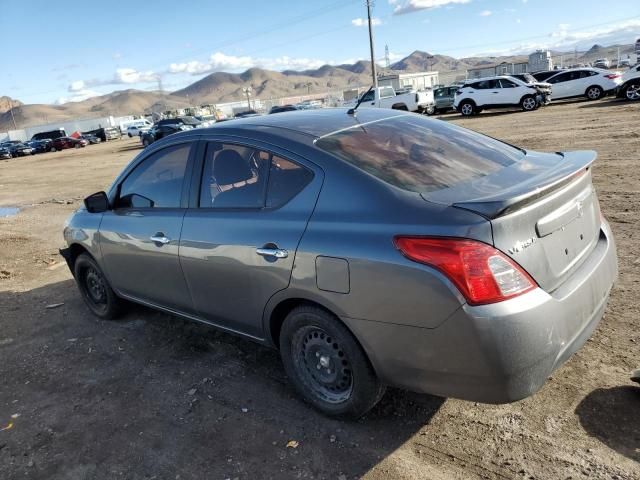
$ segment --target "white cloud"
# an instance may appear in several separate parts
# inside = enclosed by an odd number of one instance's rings
[[[132,68],[118,68],[115,73],[113,81],[110,83],[121,84],[126,84],[145,83],[157,81],[157,75],[152,71],[141,72],[136,70]]]
[[[368,26],[368,22],[367,19],[363,18],[356,18],[351,20],[352,25],[358,27]],[[378,18],[373,17],[375,18],[372,18],[372,26],[378,26],[382,24],[382,21]]]
[[[483,11],[479,13],[479,15],[485,17],[490,16],[492,15],[492,11],[488,10],[483,10]]]
[[[213,53],[207,62],[202,62],[197,60],[181,63],[172,63],[168,69],[168,73],[185,73],[195,75],[203,74],[218,71],[239,71],[254,67],[264,68],[274,70],[302,70],[316,68],[328,63],[320,59],[302,58],[296,58],[285,56],[270,58],[256,58],[249,56],[237,56],[227,55],[220,52]]]
[[[108,85],[120,85],[156,82],[159,76],[152,71],[148,71],[142,72],[132,68],[117,68],[112,78],[102,79],[76,80],[70,83],[67,90],[75,94],[72,98],[81,96],[81,92],[91,92],[88,88]],[[80,101],[78,100],[71,100],[65,98],[66,101]]]
[[[394,14],[397,15],[415,12],[416,11],[436,8],[453,4],[465,4],[470,2],[472,0],[405,0],[401,2],[397,0],[389,0],[389,4],[394,5]]]
[[[85,87],[85,82],[82,80],[72,82],[69,86],[68,89],[69,92],[77,92],[81,91],[86,88]]]

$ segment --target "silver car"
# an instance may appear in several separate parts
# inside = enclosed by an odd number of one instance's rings
[[[172,135],[143,150],[122,172],[108,191],[89,196],[63,229],[68,248],[62,250],[89,310],[101,318],[114,318],[131,301],[211,325],[279,349],[287,375],[304,399],[328,415],[358,417],[374,406],[388,385],[444,396],[491,403],[511,402],[534,394],[550,374],[586,342],[602,316],[617,273],[616,251],[611,230],[601,214],[590,171],[597,154],[590,151],[555,153],[528,152],[474,132],[419,115],[380,109],[350,112],[341,108],[254,117]]]

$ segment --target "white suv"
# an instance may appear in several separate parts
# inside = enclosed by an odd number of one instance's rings
[[[634,101],[640,100],[640,64],[638,64],[625,71],[621,78],[622,83],[617,90],[617,96],[623,98]]]
[[[495,76],[469,81],[456,91],[454,99],[454,108],[462,114],[466,116],[478,113],[484,109],[519,106],[525,111],[531,111],[537,109],[544,101],[543,95],[539,88],[510,76]]]
[[[607,94],[615,91],[622,82],[620,73],[597,68],[578,68],[576,69],[564,70],[548,78],[546,82],[552,84],[553,96],[554,100],[565,98],[577,97],[584,96],[592,100],[597,100]]]

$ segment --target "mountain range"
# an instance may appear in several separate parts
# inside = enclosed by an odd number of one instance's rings
[[[118,91],[77,102],[71,102],[60,105],[40,104],[26,104],[6,96],[0,96],[0,132],[12,129],[15,121],[18,128],[67,120],[112,115],[116,116],[148,113],[154,111],[178,108],[208,103],[220,103],[244,99],[243,88],[251,87],[253,98],[265,99],[308,94],[323,94],[329,91],[341,90],[370,84],[370,61],[358,61],[352,64],[324,65],[317,69],[300,71],[287,70],[280,72],[257,68],[251,68],[242,73],[214,72],[179,90],[170,93],[130,89]],[[458,71],[462,73],[471,68],[503,62],[513,62],[526,61],[527,56],[495,56],[456,58],[417,50],[389,66],[391,71],[414,72],[429,70],[440,71]],[[607,47],[596,45],[574,58],[573,52],[551,52],[555,56],[564,55],[566,64],[592,62],[598,58],[616,58],[619,50],[622,56],[633,53],[633,45],[615,45]],[[10,110],[10,104],[13,108],[13,117]]]

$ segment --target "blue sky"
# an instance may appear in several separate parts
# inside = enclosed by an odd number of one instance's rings
[[[3,72],[0,76],[0,95],[8,95],[27,103],[47,103],[71,101],[126,88],[157,89],[159,77],[166,91],[178,89],[214,71],[242,72],[253,65],[277,70],[315,68],[325,63],[339,64],[369,58],[364,0],[270,0],[207,1],[203,0],[137,2],[113,0],[95,3],[28,0],[2,0],[1,16],[12,21],[3,22]],[[541,46],[564,49],[587,48],[593,44],[630,43],[640,36],[640,10],[637,0],[611,0],[595,9],[586,7],[593,0],[375,0],[373,12],[375,17],[376,57],[382,62],[385,44],[389,45],[392,62],[418,49],[458,57],[482,54],[523,53]]]

